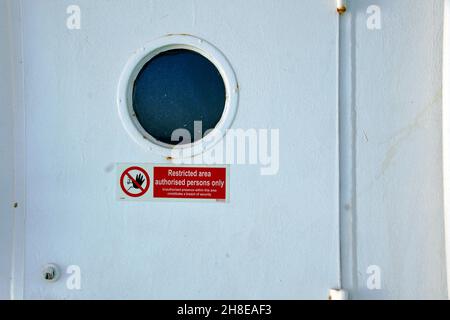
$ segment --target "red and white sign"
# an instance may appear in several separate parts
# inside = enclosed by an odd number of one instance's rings
[[[169,167],[163,166],[159,167],[155,166],[153,169],[153,197],[156,199],[197,199],[222,200],[223,201],[227,200],[227,167]]]
[[[117,200],[134,201],[170,200],[175,201],[183,200],[204,201],[223,201],[225,202],[229,200],[229,191],[228,166],[211,166],[189,165],[176,166],[164,165],[142,164],[119,164],[117,168],[118,183],[117,194]]]
[[[132,198],[140,198],[146,195],[150,188],[150,177],[146,169],[138,166],[132,166],[120,171],[122,171],[119,181],[121,192],[125,195]]]

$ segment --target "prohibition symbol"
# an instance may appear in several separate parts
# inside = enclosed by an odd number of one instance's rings
[[[136,198],[141,197],[146,194],[149,189],[150,185],[150,178],[148,173],[142,168],[137,166],[133,166],[126,169],[122,174],[120,178],[120,186],[123,192],[130,197]]]

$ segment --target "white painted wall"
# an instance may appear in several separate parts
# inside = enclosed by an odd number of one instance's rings
[[[14,144],[13,125],[14,121],[13,112],[13,86],[11,37],[12,35],[11,28],[10,9],[6,0],[0,0],[0,109],[1,113],[0,118],[0,175],[1,179],[0,186],[0,299],[7,299],[10,295],[10,287],[13,229],[14,175]]]
[[[25,250],[24,285],[19,278],[15,280],[27,298],[326,298],[328,289],[339,283],[338,256],[338,173],[336,90],[336,21],[334,0],[250,1],[75,1],[82,8],[82,30],[70,31],[65,28],[66,8],[72,1],[23,0],[23,18],[25,75],[24,102],[25,115],[15,116],[19,126],[26,121],[26,136],[15,141],[27,156],[25,165],[16,159],[16,174],[27,178],[24,207],[27,211],[25,246],[18,244],[15,251]],[[353,0],[342,22],[342,75],[341,126],[350,139],[340,147],[348,148],[340,161],[351,166],[344,178],[342,245],[343,284],[353,298],[447,298],[446,285],[442,184],[441,93],[443,0]],[[240,83],[242,95],[235,127],[280,127],[282,143],[280,176],[261,178],[256,168],[231,166],[232,201],[230,205],[166,204],[124,204],[115,202],[113,162],[163,162],[159,157],[145,152],[129,140],[118,118],[115,101],[118,78],[131,52],[152,39],[168,33],[190,33],[203,37],[218,46],[231,61]],[[40,280],[41,266],[54,261],[64,268],[75,263],[83,269],[83,291],[68,291],[63,280],[51,286]],[[9,169],[15,160],[2,151],[12,148],[11,109],[7,109],[1,125],[2,161],[1,181],[14,180]],[[382,9],[382,30],[366,30],[367,6],[375,4]],[[372,265],[380,266],[382,290],[368,290],[366,269]],[[1,98],[11,91],[9,78],[2,77]],[[8,268],[9,250],[7,246],[0,264]],[[0,51],[0,66],[8,68],[7,57]],[[11,233],[7,223],[0,227]],[[1,268],[0,280],[7,277]],[[251,180],[255,187],[246,187]]]
[[[450,77],[450,0],[445,0],[444,19],[444,28],[443,35],[444,39],[443,44],[443,95],[442,99],[443,105],[442,111],[443,139],[443,163],[444,201],[445,219],[446,229],[445,236],[446,236],[447,280],[447,290],[450,294],[450,217],[450,83],[449,85]]]
[[[352,1],[352,69],[354,80],[353,94],[351,102],[356,118],[355,145],[355,193],[354,232],[356,244],[354,262],[355,270],[354,295],[359,298],[447,298],[446,285],[442,182],[442,140],[441,136],[442,76],[442,53],[443,1],[437,0],[421,1],[403,0],[363,1]],[[382,273],[382,291],[368,291],[366,285],[367,277],[366,270],[369,265],[379,265]],[[371,31],[366,28],[367,8],[375,3],[382,9],[382,30]]]

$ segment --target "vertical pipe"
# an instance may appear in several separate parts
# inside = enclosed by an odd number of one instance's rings
[[[356,200],[355,196],[356,176],[355,168],[356,160],[356,138],[355,134],[356,126],[356,111],[354,103],[355,85],[355,68],[354,39],[353,12],[348,11],[344,4],[346,14],[341,13],[338,15],[339,23],[339,76],[338,80],[339,100],[339,107],[338,111],[339,123],[339,198],[340,205],[339,210],[339,232],[340,254],[340,267],[341,287],[347,291],[350,299],[353,291],[357,285],[356,268],[356,250],[355,246],[356,238],[355,230],[356,222]]]
[[[443,139],[443,173],[444,195],[445,234],[446,243],[447,275],[447,283],[448,295],[450,298],[450,0],[445,0],[444,19],[444,35],[443,37],[444,41],[443,48],[443,107],[442,111]]]
[[[341,20],[340,15],[337,15],[336,32],[336,103],[337,125],[337,148],[338,160],[337,166],[338,172],[337,176],[338,194],[337,219],[338,227],[337,234],[338,238],[337,247],[337,254],[338,258],[337,265],[338,270],[337,275],[338,275],[337,288],[335,289],[342,290],[342,264],[341,241],[341,164],[342,166],[340,154],[341,156],[341,120],[340,113],[341,115],[340,92],[340,35],[340,28]]]
[[[339,14],[337,15],[336,30],[336,102],[337,124],[337,128],[338,140],[337,144],[338,160],[338,176],[337,180],[338,184],[338,203],[337,212],[338,228],[337,232],[338,236],[338,243],[337,247],[338,255],[338,278],[336,292],[344,294],[342,281],[343,275],[342,234],[342,206],[344,202],[342,198],[343,189],[342,183],[345,179],[346,173],[343,169],[343,165],[345,166],[346,161],[342,161],[343,149],[344,147],[346,150],[345,135],[345,131],[347,130],[345,122],[345,114],[343,114],[343,107],[341,99],[342,80],[341,77],[341,63],[342,65],[341,56],[341,28],[342,20],[341,15],[346,12],[345,0],[337,0],[336,5],[336,9]],[[330,295],[331,300],[341,296],[334,294],[331,290]]]

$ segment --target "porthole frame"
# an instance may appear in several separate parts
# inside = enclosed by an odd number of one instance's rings
[[[226,132],[231,126],[237,111],[239,96],[239,88],[235,73],[227,59],[219,49],[202,39],[189,35],[166,35],[147,44],[143,47],[134,52],[128,61],[123,71],[119,82],[117,100],[119,116],[123,125],[127,132],[136,143],[145,149],[167,157],[171,156],[174,148],[181,149],[192,149],[182,154],[196,155],[204,152],[213,146],[222,139]],[[156,139],[147,132],[140,124],[134,112],[133,103],[133,89],[135,81],[140,71],[149,61],[160,53],[176,49],[184,49],[193,51],[200,54],[213,63],[219,72],[224,82],[225,88],[225,104],[222,116],[216,126],[202,139],[189,144],[177,145],[167,144]]]

